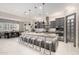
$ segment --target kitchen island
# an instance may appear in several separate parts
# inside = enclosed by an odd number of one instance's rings
[[[57,34],[47,33],[42,33],[28,32],[23,32],[20,37],[21,41],[25,42],[26,44],[27,42],[27,46],[29,44],[33,46],[33,49],[35,45],[36,46],[40,48],[40,52],[43,47],[44,50],[44,54],[47,49],[50,53],[51,55],[51,52],[56,52],[56,51],[58,44],[58,38],[59,38]]]

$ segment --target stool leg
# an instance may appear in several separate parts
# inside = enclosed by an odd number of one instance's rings
[[[34,47],[34,39],[33,41],[33,49]]]
[[[46,43],[44,43],[44,55],[45,53]]]
[[[34,48],[33,43],[33,39],[32,42],[32,48]]]
[[[27,45],[29,45],[29,39],[27,39]]]
[[[28,44],[27,37],[26,39],[26,46]]]
[[[40,46],[40,51],[41,51],[41,41],[39,45],[40,45],[39,48]]]
[[[51,45],[52,47],[51,43],[49,47],[50,54],[51,56]]]

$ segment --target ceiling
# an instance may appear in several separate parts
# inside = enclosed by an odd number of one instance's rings
[[[18,16],[23,17],[25,18],[30,16],[32,18],[36,17],[35,16],[39,17],[43,16],[42,13],[43,15],[42,11],[43,12],[42,8],[41,8],[43,6],[42,3],[0,3],[0,11],[8,13],[14,15]],[[67,3],[45,3],[44,8],[44,14],[46,15],[50,15],[56,12],[63,11],[61,10],[65,9],[66,6],[75,5],[79,5],[76,3],[77,4],[69,3],[71,4]],[[31,11],[29,16],[29,8]],[[33,8],[36,7],[37,7],[37,9]],[[26,11],[27,14],[25,14]],[[40,6],[41,6],[41,7],[40,7]]]

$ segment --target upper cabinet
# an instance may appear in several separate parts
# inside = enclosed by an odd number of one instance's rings
[[[19,31],[19,24],[13,23],[1,22],[0,23],[0,32],[7,31],[11,31],[16,30],[14,31]]]
[[[60,17],[62,18],[56,18],[56,29],[62,31],[64,31],[64,17]]]
[[[45,28],[45,22],[41,22],[37,21],[36,23],[35,21],[35,28]]]
[[[50,28],[56,28],[56,21],[50,21]]]

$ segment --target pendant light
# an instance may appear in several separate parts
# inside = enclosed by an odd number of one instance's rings
[[[30,16],[31,9],[27,10],[29,11],[29,21],[31,18],[31,14]],[[29,23],[28,25],[30,26],[32,24]]]
[[[37,11],[37,7],[36,6],[34,7],[35,11],[35,19],[37,19],[36,15]]]
[[[43,21],[45,16],[44,10],[44,7],[45,3],[42,3],[43,8],[42,9]]]

